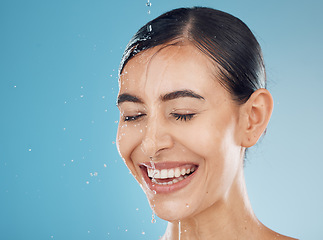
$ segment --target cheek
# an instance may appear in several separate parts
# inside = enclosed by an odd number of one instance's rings
[[[117,147],[120,155],[123,159],[128,168],[133,172],[134,170],[134,164],[132,158],[131,160],[131,155],[136,148],[141,145],[143,129],[140,124],[132,124],[122,123],[120,119],[119,123],[116,142],[117,142]]]
[[[217,128],[216,124],[212,124],[212,122],[206,121],[196,121],[191,124],[184,127],[181,131],[177,132],[176,137],[186,148],[192,151],[198,155],[204,158],[208,156],[216,151],[220,150],[223,143],[223,129]]]

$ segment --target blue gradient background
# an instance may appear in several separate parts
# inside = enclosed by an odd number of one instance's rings
[[[145,0],[105,1],[101,0],[55,1],[42,0],[18,1],[0,0],[0,110],[0,240],[95,239],[156,239],[163,234],[167,222],[158,218],[156,224],[151,223],[151,211],[143,193],[118,155],[115,144],[118,116],[115,100],[117,95],[117,69],[123,50],[133,33],[147,21],[170,9],[183,6],[203,5],[226,11],[242,19],[252,30],[262,46],[266,63],[270,90],[275,100],[274,112],[265,138],[250,151],[245,171],[248,190],[255,213],[264,224],[281,233],[304,239],[323,239],[322,143],[323,123],[322,91],[323,35],[323,2],[318,0],[302,1],[267,1],[151,0],[150,15]]]

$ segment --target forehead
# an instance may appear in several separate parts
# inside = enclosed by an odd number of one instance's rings
[[[120,77],[120,92],[135,92],[136,95],[155,94],[161,94],[180,89],[189,89],[201,92],[205,88],[207,89],[216,82],[215,77],[215,67],[211,60],[195,47],[191,45],[170,45],[168,46],[158,46],[144,51],[138,54],[134,57],[126,64]]]

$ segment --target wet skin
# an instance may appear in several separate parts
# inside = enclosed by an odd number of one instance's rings
[[[230,95],[217,81],[218,75],[212,62],[193,46],[187,44],[182,46],[168,46],[164,48],[156,47],[139,53],[127,63],[120,77],[120,88],[118,102],[120,117],[117,138],[118,149],[127,166],[141,186],[145,193],[151,206],[158,216],[170,222],[168,229],[164,237],[168,239],[176,239],[176,226],[171,224],[181,220],[183,226],[188,230],[183,234],[182,239],[201,239],[222,239],[237,236],[244,240],[242,232],[253,232],[253,236],[270,236],[273,232],[262,225],[253,214],[247,195],[243,173],[243,159],[245,148],[252,145],[256,142],[268,123],[272,107],[271,95],[264,90],[259,90],[257,104],[268,103],[267,114],[260,127],[252,132],[254,122],[258,122],[258,116],[260,111],[253,113],[249,105],[239,105],[233,101]],[[147,169],[160,169],[190,168],[194,166],[194,171],[183,180],[169,185],[162,185],[163,179],[157,179],[157,185],[152,178],[148,177]]]

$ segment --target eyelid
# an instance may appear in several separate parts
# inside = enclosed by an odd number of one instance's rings
[[[123,115],[123,121],[127,122],[134,121],[138,120],[143,117],[147,115],[146,114],[139,112],[138,114],[132,115],[126,115],[126,117],[123,113],[122,117]]]
[[[196,114],[197,113],[178,114],[180,113],[171,113],[171,114],[175,119],[176,121],[180,120],[181,121],[188,121],[192,119]]]

